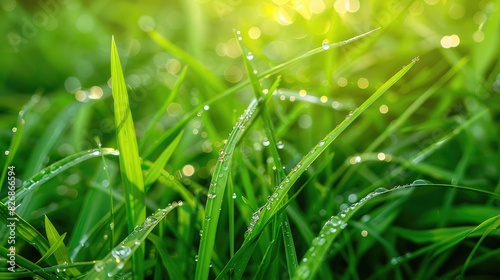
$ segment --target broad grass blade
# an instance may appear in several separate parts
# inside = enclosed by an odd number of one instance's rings
[[[146,215],[144,184],[135,130],[131,112],[129,105],[128,95],[116,44],[113,36],[111,50],[111,65],[112,93],[114,101],[114,110],[118,149],[120,153],[119,159],[126,204],[128,229],[132,231],[139,223],[145,219]],[[139,252],[134,259],[134,274],[140,279],[143,275],[144,248],[139,248]]]

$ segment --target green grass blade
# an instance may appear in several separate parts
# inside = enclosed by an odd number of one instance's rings
[[[60,246],[64,246],[64,244],[63,242],[66,235],[66,233],[65,233],[59,237],[55,242],[51,243],[51,247],[47,251],[36,263],[38,265],[39,265],[53,255],[58,250]]]
[[[188,67],[184,67],[182,70],[180,75],[173,87],[169,95],[165,100],[161,107],[157,111],[153,118],[149,123],[145,131],[146,131],[144,136],[141,140],[139,150],[143,150],[144,146],[151,137],[155,127],[163,115],[167,108],[177,96],[185,79]]]
[[[49,166],[33,176],[29,179],[23,182],[23,184],[18,190],[16,194],[16,199],[19,201],[23,200],[26,196],[30,194],[47,181],[59,175],[64,171],[73,166],[86,160],[101,156],[101,152],[104,155],[110,155],[117,156],[119,152],[114,149],[110,148],[103,148],[101,149],[94,149],[74,154],[63,159]],[[7,204],[7,197],[2,202]]]
[[[30,271],[26,276],[32,276],[37,275],[45,279],[52,280],[61,279],[58,277],[53,275],[42,270],[42,268],[20,255],[16,253],[15,261],[15,265],[20,266],[18,267],[24,268]],[[10,259],[10,248],[6,248],[0,245],[0,256],[6,259]],[[4,279],[13,279],[12,277],[18,273],[16,272],[9,271],[9,277]],[[14,270],[16,271],[19,269],[15,266]],[[9,263],[9,267],[11,267]]]
[[[164,267],[168,274],[170,280],[171,279],[181,280],[185,278],[183,274],[178,267],[178,266],[171,258],[167,253],[166,249],[166,245],[164,241],[158,236],[154,234],[150,233],[147,237],[147,239],[151,241],[155,247],[161,258],[161,261]]]
[[[182,119],[164,135],[158,139],[156,144],[151,145],[145,152],[143,157],[146,158],[160,147],[165,145],[165,142],[171,141],[173,139],[173,135],[178,134],[183,127],[193,118],[195,117],[200,110],[203,110],[204,106],[208,106],[225,97],[235,93],[250,85],[250,80],[246,80],[230,88],[223,91],[219,94],[213,97],[207,101],[199,105]],[[380,29],[378,28],[346,40],[330,44],[328,48],[319,47],[309,51],[293,59],[278,65],[257,75],[260,80],[268,77],[279,72],[284,69],[300,61],[312,56],[334,48],[339,47],[360,39]],[[162,39],[161,35],[155,32],[150,33],[155,35],[153,36],[159,36],[157,40],[161,43]],[[164,49],[168,49],[165,45]],[[166,41],[170,44],[173,43]]]
[[[8,150],[9,152],[2,173],[0,180],[0,193],[4,184],[5,177],[7,176],[8,171],[7,171],[15,156],[18,148],[22,139],[23,132],[25,124],[25,121],[20,114],[18,118],[18,121],[16,127],[12,129],[13,133],[14,133]]]
[[[182,138],[183,132],[181,132],[169,145],[162,153],[148,171],[148,172],[144,180],[145,181],[144,185],[149,186],[155,182],[161,174],[162,171],[168,161],[171,157],[173,153],[176,149],[179,143],[181,138]]]
[[[198,60],[198,59],[192,56],[171,42],[166,38],[156,31],[152,31],[148,33],[152,40],[160,46],[166,51],[176,56],[190,66],[199,76],[203,78],[206,83],[214,90],[218,92],[222,91],[225,87],[218,77],[216,76],[210,71],[203,66]]]
[[[201,239],[198,254],[198,259],[195,278],[199,280],[208,279],[210,266],[214,245],[221,206],[229,174],[229,170],[236,145],[240,138],[243,134],[248,123],[253,121],[254,114],[259,104],[258,100],[253,100],[235,125],[228,138],[226,144],[220,152],[211,183],[208,192],[208,198],[205,210],[205,218],[203,222]]]
[[[45,227],[48,240],[50,245],[53,246],[60,240],[61,240],[61,236],[59,234],[56,229],[50,221],[46,215],[45,217]],[[58,264],[67,264],[72,263],[66,247],[63,242],[54,252],[54,256]],[[77,276],[81,274],[76,268],[71,268],[67,270],[68,275],[73,277]],[[63,237],[67,234],[65,233]]]
[[[248,228],[245,240],[252,238],[256,234],[260,233],[264,224],[273,217],[291,187],[308,167],[312,164],[343,131],[352,124],[355,119],[359,117],[362,113],[410,70],[415,64],[418,59],[414,59],[410,64],[404,67],[393,76],[385,83],[359,107],[352,112],[305,156],[300,161],[291,171],[285,179],[280,185],[276,187],[272,196],[265,205],[260,208],[254,215],[255,218],[252,224]]]
[[[15,221],[16,225],[16,232],[18,236],[27,242],[35,247],[40,254],[46,253],[50,246],[48,242],[43,235],[39,232],[30,224],[26,221],[14,211],[11,211],[7,206],[0,202],[0,222],[5,225],[7,225],[14,221]]]
[[[142,224],[138,224],[132,232],[117,246],[101,261],[97,262],[92,270],[86,275],[85,279],[93,280],[96,279],[102,279],[110,277],[115,277],[125,266],[135,252],[139,250],[144,241],[161,220],[165,218],[168,213],[178,206],[182,206],[182,202],[175,202],[166,207],[167,208],[157,210],[154,214],[148,217]],[[135,273],[133,277],[138,277]]]
[[[111,55],[111,63],[112,93],[114,101],[114,110],[118,149],[120,153],[119,159],[123,185],[124,189],[127,214],[127,222],[129,231],[132,231],[146,216],[146,211],[144,185],[144,181],[141,166],[141,161],[139,157],[137,141],[131,112],[129,104],[127,89],[117,49],[114,38],[112,38]],[[140,279],[142,278],[144,271],[143,263],[144,259],[144,247],[139,247],[138,252],[134,258],[134,275]]]

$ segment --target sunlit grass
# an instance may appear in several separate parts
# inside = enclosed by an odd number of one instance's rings
[[[499,248],[495,245],[499,235],[500,160],[498,151],[499,71],[498,53],[500,12],[495,1],[403,1],[396,4],[371,1],[270,1],[263,3],[196,1],[157,3],[152,2],[112,7],[105,4],[58,6],[57,24],[42,27],[30,16],[38,7],[16,2],[8,18],[15,21],[16,15],[37,28],[30,39],[14,24],[7,30],[8,46],[17,48],[16,55],[5,55],[0,82],[6,89],[0,98],[1,173],[0,236],[12,234],[9,225],[15,220],[15,245],[8,238],[0,239],[0,278],[91,279],[410,279],[498,277]],[[13,245],[16,249],[15,272],[7,271]],[[13,182],[17,185],[14,208],[8,188]],[[15,56],[28,58],[17,66],[13,64]],[[12,35],[25,36],[15,45]]]

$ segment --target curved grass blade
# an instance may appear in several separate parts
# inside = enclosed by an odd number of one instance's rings
[[[28,275],[26,276],[30,276],[37,275],[44,278],[42,279],[55,280],[60,279],[60,278],[51,274],[47,273],[46,272],[42,270],[42,268],[25,258],[20,255],[16,254],[15,265],[20,266],[18,267],[24,268],[30,271]],[[2,246],[0,246],[0,256],[8,260],[10,258],[9,253],[10,255],[10,250]],[[4,279],[12,279],[13,275],[18,272],[13,272],[9,271],[9,277]],[[15,271],[19,269],[15,268],[14,267]]]
[[[114,101],[114,110],[118,149],[121,153],[119,158],[122,181],[124,189],[128,228],[131,232],[136,225],[145,219],[146,213],[144,182],[138,150],[138,146],[131,112],[129,104],[127,89],[117,48],[113,36],[111,47],[111,64],[112,94]],[[134,266],[134,275],[140,279],[143,278],[144,269],[143,264],[144,247],[138,247],[139,252],[133,260]]]
[[[45,218],[45,225],[47,237],[50,245],[53,246],[67,234],[65,232],[62,237],[60,236],[56,229],[50,221],[46,215]],[[61,246],[55,247],[57,248],[54,252],[54,256],[58,264],[65,264],[72,263],[68,253],[66,246],[62,242]],[[67,270],[68,276],[75,277],[81,274],[77,268],[71,268]]]
[[[225,87],[218,77],[216,76],[199,62],[198,59],[192,56],[174,44],[164,37],[159,33],[154,30],[147,33],[150,37],[150,38],[166,51],[176,56],[187,64],[201,77],[203,77],[205,82],[214,90],[218,92],[223,90]]]
[[[35,190],[47,181],[55,177],[74,165],[92,158],[98,157],[102,155],[109,155],[118,156],[119,154],[117,150],[110,148],[104,148],[100,149],[95,149],[89,150],[72,155],[65,158],[49,166],[27,180],[23,184],[18,190],[16,194],[16,199],[19,201],[23,200],[24,198]],[[4,198],[2,202],[7,204],[7,198]]]
[[[196,268],[196,272],[195,279],[208,279],[210,264],[212,256],[220,211],[226,185],[228,180],[229,170],[232,161],[233,155],[236,145],[240,138],[244,133],[246,125],[249,123],[251,124],[258,106],[261,103],[254,99],[236,123],[233,129],[230,133],[226,144],[220,152],[211,183],[208,192],[208,198],[205,210],[205,218],[203,222],[201,239],[198,254],[198,262]]]
[[[296,272],[294,279],[313,279],[316,272],[326,256],[328,250],[336,238],[347,225],[348,220],[365,204],[377,196],[402,189],[421,187],[435,187],[454,188],[464,190],[472,191],[489,195],[500,197],[500,194],[491,193],[487,191],[460,186],[450,185],[435,184],[422,180],[417,180],[412,183],[407,185],[397,186],[391,189],[379,188],[365,196],[360,201],[341,211],[336,216],[332,216],[325,224],[316,238],[313,239],[311,246],[304,256]],[[443,251],[454,245],[465,238],[471,233],[480,229],[491,223],[490,219],[479,226],[471,230],[466,234],[462,231],[450,239],[439,243],[444,245],[435,254]],[[416,257],[418,254],[411,254],[412,257]],[[453,243],[449,241],[455,239]],[[456,239],[458,236],[459,240]]]
[[[144,158],[146,158],[161,146],[164,146],[166,142],[173,140],[173,135],[178,134],[183,127],[193,118],[197,115],[198,112],[208,105],[208,106],[225,97],[235,93],[250,85],[250,80],[245,80],[230,88],[223,91],[219,94],[201,104],[188,114],[166,133],[158,139],[156,144],[153,145],[145,151]],[[289,66],[294,64],[302,60],[333,48],[339,47],[360,39],[380,29],[380,27],[346,40],[330,44],[328,48],[323,47],[319,47],[309,51],[295,58],[274,67],[257,75],[259,80],[266,78],[281,71]],[[152,34],[156,34],[153,36],[158,36],[159,40],[163,40],[160,34],[154,31]],[[168,51],[168,50],[164,45],[163,47]]]
[[[181,132],[169,145],[162,153],[151,167],[148,172],[144,180],[145,181],[144,185],[149,186],[155,182],[161,174],[162,171],[168,161],[177,147],[183,134],[183,132]]]
[[[165,218],[168,213],[178,206],[182,206],[182,201],[172,203],[166,208],[157,210],[154,214],[145,219],[143,223],[136,226],[134,230],[117,246],[101,261],[97,262],[92,270],[86,275],[85,279],[93,280],[96,279],[100,279],[117,276],[117,273],[123,269],[125,265],[136,251],[140,248],[144,241],[160,221]]]
[[[140,142],[139,147],[140,150],[143,150],[144,146],[147,142],[147,140],[151,138],[155,126],[159,121],[168,107],[178,94],[183,83],[185,79],[188,67],[186,65],[182,70],[169,95],[155,115],[146,128],[144,136]]]
[[[161,258],[162,263],[168,274],[169,278],[169,279],[173,279],[180,280],[185,279],[184,275],[183,274],[179,269],[177,265],[174,261],[173,262],[168,254],[167,254],[165,241],[163,240],[158,236],[152,233],[150,233],[147,237],[147,239],[151,241],[156,248]]]
[[[260,233],[264,224],[273,217],[291,187],[308,167],[313,163],[342,132],[372,104],[384,93],[410,70],[414,66],[418,59],[414,59],[411,63],[404,67],[393,76],[385,83],[359,107],[348,115],[347,117],[322,140],[306,155],[298,163],[291,171],[285,179],[275,189],[267,203],[258,210],[253,216],[253,220],[248,229],[246,235],[245,240],[252,238],[256,233]]]
[[[15,156],[16,153],[22,139],[25,123],[24,115],[26,110],[30,109],[35,102],[30,102],[24,106],[23,110],[19,111],[16,127],[12,128],[13,136],[10,145],[8,149],[9,152],[4,166],[0,180],[0,192],[1,192],[4,180],[7,174],[7,170]]]

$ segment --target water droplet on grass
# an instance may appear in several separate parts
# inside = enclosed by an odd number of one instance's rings
[[[116,247],[111,251],[113,257],[114,257],[117,259],[123,259],[128,257],[132,253],[132,249],[130,247],[122,245],[120,245]]]
[[[282,141],[278,141],[277,144],[277,148],[279,149],[283,149],[284,147],[284,143],[283,145]]]
[[[250,52],[248,52],[246,56],[248,60],[252,60],[254,57],[252,53]]]
[[[330,46],[328,39],[324,39],[326,40],[323,40],[322,44],[322,48],[325,50],[327,50],[331,47]]]
[[[380,188],[375,189],[374,192],[375,194],[379,194],[387,191],[387,189],[385,188],[380,187]]]
[[[430,183],[426,181],[421,179],[417,179],[419,180],[415,180],[411,185],[427,185]]]
[[[103,262],[97,262],[96,264],[95,262],[94,269],[98,272],[99,272],[103,270],[105,266],[105,263]]]
[[[262,141],[263,146],[269,146],[270,142],[267,138],[265,139],[264,139],[263,143]]]
[[[233,193],[232,198],[235,199],[237,198],[237,194],[235,193]]]

